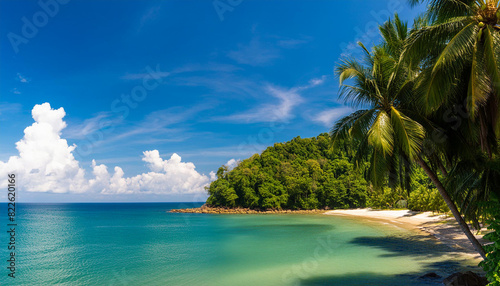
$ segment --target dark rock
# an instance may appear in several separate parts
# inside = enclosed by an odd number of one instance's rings
[[[429,272],[431,273],[428,273],[419,277],[421,279],[434,279],[441,278],[441,276],[433,272]]]
[[[445,286],[484,286],[488,284],[488,282],[482,277],[470,271],[466,271],[468,272],[460,273],[462,272],[452,274],[452,275],[446,278],[443,282]]]

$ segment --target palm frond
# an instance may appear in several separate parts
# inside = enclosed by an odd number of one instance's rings
[[[394,133],[390,118],[385,111],[380,111],[377,116],[373,124],[368,133],[368,139],[370,144],[377,150],[383,154],[389,156],[393,154],[394,142]]]
[[[351,130],[355,127],[356,132],[362,132],[361,130],[364,128],[369,128],[365,126],[369,123],[367,121],[372,117],[375,110],[360,110],[356,111],[349,115],[344,117],[337,121],[330,131],[330,136],[332,137],[334,145],[338,140],[347,140],[347,141],[351,139]]]
[[[402,148],[403,153],[411,159],[414,159],[420,153],[423,142],[425,135],[425,131],[422,125],[406,116],[396,109],[397,108],[392,107],[391,114],[391,121],[393,128],[395,134],[400,147]]]

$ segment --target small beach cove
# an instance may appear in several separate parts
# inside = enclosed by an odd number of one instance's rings
[[[338,229],[337,234],[352,236],[352,240],[343,242],[341,248],[355,246],[356,252],[363,248],[367,256],[359,256],[355,253],[334,254],[326,260],[318,263],[318,268],[335,265],[335,271],[331,271],[332,278],[317,278],[318,273],[312,276],[320,280],[311,284],[306,284],[299,276],[295,277],[297,284],[292,285],[369,285],[364,283],[376,283],[371,285],[441,285],[443,279],[456,272],[471,271],[482,274],[481,270],[477,265],[480,261],[480,257],[468,248],[468,242],[452,218],[441,215],[435,215],[430,212],[419,213],[406,210],[375,210],[367,209],[333,210],[328,211],[322,210],[296,212],[288,211],[250,211],[239,209],[198,208],[186,210],[178,214],[193,216],[206,216],[243,222],[255,219],[264,221],[278,219],[283,222],[293,224],[299,221],[308,220],[310,225],[303,224],[302,227],[313,228],[319,221]],[[339,273],[353,273],[353,281],[366,281],[359,284],[349,284],[346,275]],[[440,278],[422,278],[429,273],[436,273]],[[373,250],[384,252],[374,257],[369,258]],[[366,235],[360,235],[355,229],[360,228],[365,230]],[[375,259],[375,265],[366,265],[367,260]],[[404,273],[397,273],[409,267],[411,271]],[[307,235],[307,229],[300,235]],[[384,278],[384,274],[391,273]],[[401,282],[394,282],[401,278]],[[342,260],[346,263],[338,263]]]

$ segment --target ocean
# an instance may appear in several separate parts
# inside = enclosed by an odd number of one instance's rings
[[[218,215],[169,213],[169,209],[200,206],[202,204],[164,203],[109,203],[17,204],[15,225],[15,269],[8,269],[11,250],[7,250],[11,235],[5,202],[0,209],[0,285],[218,285],[438,285],[442,279],[423,279],[418,277],[429,272],[435,272],[444,277],[473,264],[454,255],[452,249],[427,236],[379,222],[365,222],[351,218],[321,215],[264,214],[260,215]],[[15,278],[7,276],[13,270]]]

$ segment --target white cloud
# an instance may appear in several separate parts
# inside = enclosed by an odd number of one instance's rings
[[[225,164],[228,168],[228,170],[232,170],[238,166],[240,162],[240,160],[235,160],[234,158],[232,159],[231,159]]]
[[[216,173],[212,171],[211,171],[209,175],[210,175],[210,181],[215,181],[217,178]]]
[[[18,95],[22,93],[16,88],[15,88],[11,89],[11,91],[12,93]]]
[[[99,130],[103,130],[112,126],[119,124],[122,120],[121,118],[112,118],[111,114],[103,112],[104,113],[100,113],[93,117],[85,120],[79,124],[73,124],[64,131],[64,136],[71,139],[83,139]]]
[[[26,77],[19,73],[17,73],[17,78],[20,82],[25,83],[31,82],[30,81],[30,79],[26,78]]]
[[[307,85],[294,87],[293,88],[285,89],[270,85],[266,86],[263,91],[267,94],[276,99],[278,99],[278,103],[266,103],[257,107],[241,113],[222,117],[215,118],[214,120],[223,121],[252,123],[261,122],[269,122],[286,121],[294,117],[293,111],[295,107],[304,102],[304,100],[299,93],[315,87],[324,83],[326,79],[326,75],[320,78],[316,78],[309,81]]]
[[[166,109],[154,111],[149,114],[141,121],[133,125],[128,125],[124,132],[118,132],[113,136],[100,141],[101,144],[107,144],[109,145],[113,142],[122,141],[127,139],[128,143],[144,143],[144,141],[152,143],[167,142],[180,142],[188,139],[191,135],[182,125],[188,125],[187,122],[205,110],[212,108],[210,104],[205,103],[204,105],[196,105],[190,108],[173,107]],[[131,140],[137,136],[141,137],[144,140]],[[109,121],[109,124],[115,124],[114,121]],[[156,138],[153,136],[158,136],[161,138]],[[181,126],[176,126],[180,124]]]
[[[328,76],[324,75],[323,76],[319,78],[311,79],[309,82],[309,84],[311,87],[320,85],[324,83],[327,77]]]
[[[24,137],[16,144],[19,152],[19,156],[11,156],[7,162],[0,161],[0,173],[14,173],[19,179],[19,186],[24,190],[31,192],[77,193],[90,192],[97,192],[105,194],[145,193],[160,194],[177,194],[200,193],[204,191],[204,186],[210,182],[210,178],[197,172],[193,163],[182,162],[180,156],[174,153],[169,160],[163,160],[157,150],[145,151],[143,161],[147,163],[151,171],[132,177],[125,177],[122,169],[116,166],[111,174],[105,164],[98,165],[93,159],[92,168],[92,178],[88,179],[84,171],[73,155],[76,145],[69,146],[66,140],[61,137],[61,131],[66,127],[66,123],[63,119],[65,115],[64,108],[52,109],[49,102],[33,107],[32,116],[35,122],[24,130]],[[4,180],[3,186],[7,185]]]
[[[234,122],[243,122],[247,123],[264,122],[286,121],[292,118],[293,116],[292,112],[294,107],[304,101],[298,93],[298,88],[284,89],[272,86],[267,86],[266,93],[280,101],[277,103],[267,103],[253,109],[237,114],[217,118],[216,120],[220,120]]]
[[[90,180],[90,186],[101,191],[101,193],[107,194],[143,193],[166,194],[164,193],[177,194],[190,194],[202,192],[210,180],[207,176],[199,174],[195,169],[195,165],[192,163],[181,162],[181,157],[175,153],[167,160],[163,160],[160,156],[158,150],[152,150],[143,152],[144,156],[142,160],[148,163],[151,172],[145,173],[132,177],[126,178],[122,169],[119,167],[114,167],[114,174],[110,174],[105,165],[98,165],[93,160],[93,171],[95,179]]]
[[[314,121],[322,123],[325,126],[331,128],[336,121],[342,117],[354,111],[355,110],[349,107],[339,107],[337,108],[336,108],[325,110],[317,114],[318,115],[313,118]]]
[[[0,161],[0,173],[4,174],[9,173],[15,173],[18,178],[25,189],[34,192],[53,192],[57,193],[72,192],[81,192],[85,190],[84,183],[84,171],[79,166],[72,153],[76,146],[69,146],[66,140],[60,138],[61,130],[67,126],[62,119],[66,114],[62,108],[57,109],[52,109],[48,103],[35,106],[32,111],[32,116],[35,122],[24,130],[24,138],[15,144],[19,152],[19,156],[11,156],[7,162]]]
[[[151,78],[161,80],[165,78],[177,75],[189,73],[203,72],[224,73],[231,73],[242,69],[236,66],[228,64],[224,64],[209,62],[211,63],[201,64],[198,63],[194,64],[188,64],[172,70],[167,72],[159,70],[159,66],[156,67],[156,71],[150,70],[146,73],[147,72],[137,73],[128,73],[121,77],[121,79],[130,80],[141,80],[145,78]],[[204,75],[205,78],[208,75]]]

